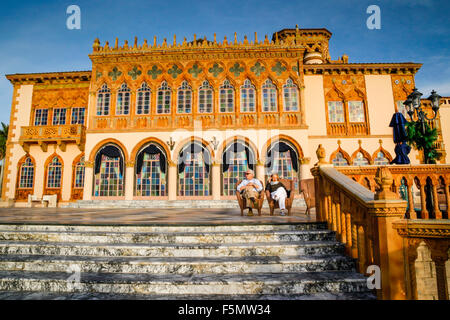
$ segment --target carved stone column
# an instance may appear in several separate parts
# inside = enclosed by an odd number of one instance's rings
[[[429,214],[427,209],[426,208],[426,198],[425,185],[426,184],[421,181],[420,182],[420,189],[421,207],[421,218],[424,219],[429,219]]]
[[[437,185],[438,181],[437,180],[433,180],[432,183],[433,183],[432,188],[433,199],[434,205],[434,211],[435,219],[442,219],[442,213],[439,208],[439,204],[437,190]]]
[[[409,213],[409,218],[412,219],[417,219],[417,214],[414,208],[414,201],[412,192],[412,188],[413,182],[411,181],[410,183],[408,180],[407,193],[408,197]]]
[[[264,185],[265,181],[264,162],[258,159],[256,165],[256,170],[255,174],[256,178],[262,181]]]
[[[126,164],[124,187],[125,200],[131,200],[133,199],[134,179],[134,162],[129,160]]]
[[[211,174],[212,192],[213,200],[220,200],[221,186],[221,182],[220,163],[214,161],[212,164],[211,169]]]
[[[91,200],[92,198],[93,190],[94,174],[93,169],[94,163],[90,161],[85,161],[85,172],[84,185],[83,196],[83,200]]]
[[[175,162],[173,161],[169,161],[168,166],[169,164],[168,172],[168,176],[167,180],[168,186],[167,185],[168,191],[168,196],[169,200],[176,200],[177,194],[177,166]]]

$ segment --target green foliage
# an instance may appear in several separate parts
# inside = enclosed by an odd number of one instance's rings
[[[5,124],[2,122],[1,121],[0,136],[0,160],[3,160],[6,154],[6,145],[8,136],[9,126],[10,125]]]
[[[411,145],[418,150],[423,151],[424,155],[424,163],[431,164],[435,163],[438,158],[438,154],[435,147],[434,143],[436,142],[438,134],[436,129],[432,129],[426,121],[424,124],[424,132],[423,130],[422,123],[418,122],[408,122],[406,125],[407,143]]]

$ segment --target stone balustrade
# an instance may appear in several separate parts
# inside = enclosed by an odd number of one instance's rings
[[[407,217],[413,219],[421,218],[426,219],[432,218],[437,219],[448,219],[448,208],[450,208],[450,165],[431,165],[424,164],[420,165],[393,165],[387,166],[393,177],[393,182],[391,186],[391,191],[397,193],[400,197],[408,202]],[[372,165],[367,166],[354,166],[336,167],[337,170],[374,192],[376,191],[377,187],[374,179],[378,166]]]
[[[45,153],[47,150],[48,143],[56,143],[64,153],[67,143],[76,143],[82,152],[84,150],[85,132],[85,127],[80,124],[73,124],[71,125],[38,126],[27,126],[21,127],[21,135],[19,139],[19,142],[26,152],[29,152],[29,146],[32,144],[38,144]]]

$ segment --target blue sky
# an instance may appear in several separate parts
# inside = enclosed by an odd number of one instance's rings
[[[386,0],[382,1],[348,0],[311,0],[307,1],[293,0],[268,0],[258,1],[236,0],[142,1],[133,0],[121,1],[112,0],[24,1],[3,1],[0,13],[0,102],[0,121],[9,122],[12,92],[12,85],[4,78],[4,74],[81,70],[88,70],[92,67],[88,55],[92,50],[93,40],[98,36],[103,45],[106,40],[113,44],[116,36],[122,44],[126,38],[131,44],[136,35],[141,43],[145,37],[150,43],[156,34],[159,43],[165,37],[171,42],[175,33],[179,42],[185,37],[190,41],[195,33],[199,37],[206,36],[210,39],[217,32],[217,39],[223,39],[224,34],[231,40],[235,31],[241,41],[246,34],[252,39],[255,30],[261,39],[265,33],[271,37],[273,32],[285,28],[293,28],[297,24],[302,28],[326,28],[333,33],[330,44],[330,53],[333,60],[345,53],[349,56],[349,62],[416,62],[425,64],[415,77],[417,86],[427,97],[433,88],[443,96],[450,96],[450,0]],[[81,30],[70,30],[66,29],[67,7],[76,3],[81,9]],[[374,4],[381,8],[381,30],[370,30],[366,27],[367,7]]]

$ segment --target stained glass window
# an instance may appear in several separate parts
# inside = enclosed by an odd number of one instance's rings
[[[95,187],[94,192],[95,196],[105,196],[103,197],[111,196],[111,197],[124,195],[123,184],[123,177],[120,171],[120,157],[109,157],[103,154],[102,154],[99,174],[96,175],[95,182]]]
[[[294,170],[292,162],[291,150],[284,152],[279,152],[273,149],[274,154],[274,158],[272,165],[270,169],[270,173],[277,173],[280,179],[290,179],[294,181],[294,189],[299,191],[299,185],[298,172]]]
[[[48,166],[47,183],[47,188],[61,188],[62,167],[62,165],[58,157],[55,156],[49,164]]]
[[[35,120],[34,124],[35,126],[42,125],[47,125],[48,111],[48,109],[36,109],[35,112]]]
[[[227,161],[228,161],[229,166],[227,171],[223,172],[223,195],[227,196],[230,195],[234,195],[236,191],[236,183],[241,180],[245,177],[244,173],[248,168],[248,160],[246,155],[245,150],[240,152],[234,152],[228,151],[227,153],[228,157]]]
[[[346,160],[341,152],[337,152],[333,160],[332,161],[333,165],[338,166],[345,166],[349,165],[348,161]]]
[[[386,158],[384,153],[380,151],[381,152],[378,152],[377,156],[374,160],[374,164],[377,165],[385,165],[389,164],[389,160]]]
[[[181,85],[178,89],[178,96],[177,113],[191,113],[192,101],[192,90],[187,81],[183,81]]]
[[[143,159],[143,163],[142,168],[140,173],[136,175],[136,196],[166,196],[166,175],[161,171],[160,166],[160,154],[152,154],[144,153]]]
[[[84,182],[85,170],[84,157],[82,157],[79,162],[78,161],[75,167],[75,182],[74,187],[77,188],[84,188]]]
[[[199,113],[209,113],[213,112],[213,89],[209,83],[208,81],[204,81],[199,89],[199,105],[198,107]]]
[[[98,90],[97,99],[97,115],[109,115],[110,103],[110,90],[106,84],[105,83],[99,91]]]
[[[33,188],[34,169],[34,165],[32,161],[28,156],[23,164],[22,162],[22,164],[20,170],[19,188]]]
[[[297,86],[293,83],[292,79],[288,79],[283,87],[284,109],[284,111],[298,111],[298,90]]]
[[[328,110],[329,122],[332,123],[342,123],[345,121],[344,118],[344,113],[343,102],[341,101],[329,101],[328,104]]]
[[[126,83],[123,83],[117,94],[116,115],[125,115],[129,114],[130,104],[130,90],[127,85]]]
[[[241,87],[241,112],[255,112],[255,88],[249,79],[246,79]]]
[[[179,173],[178,179],[179,183],[179,196],[207,196],[210,194],[209,185],[209,174],[206,168],[204,157],[202,152],[198,152],[196,153],[188,153],[185,162],[185,166],[183,172]]]
[[[171,111],[171,89],[168,85],[166,81],[163,81],[159,89],[158,90],[157,111],[158,114],[169,114]]]
[[[230,84],[229,80],[225,80],[220,88],[220,112],[234,112],[234,87]]]
[[[72,109],[71,124],[84,124],[85,116],[85,108],[83,107],[75,107],[73,108]]]
[[[360,166],[368,165],[369,163],[368,159],[364,157],[364,156],[362,152],[358,152],[354,160],[353,161],[353,165]]]
[[[349,121],[352,122],[363,122],[365,121],[364,112],[363,102],[361,101],[349,101],[348,103]]]
[[[146,82],[143,82],[141,86],[138,90],[137,93],[136,114],[149,114],[150,112],[151,91]]]
[[[276,87],[270,79],[267,79],[262,86],[262,94],[263,110],[261,111],[268,112],[276,112],[277,110],[277,91]]]
[[[57,108],[53,109],[53,125],[64,125],[66,120],[66,108]]]

